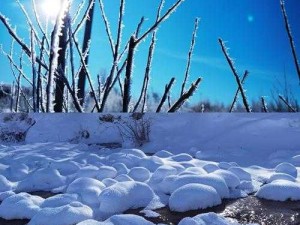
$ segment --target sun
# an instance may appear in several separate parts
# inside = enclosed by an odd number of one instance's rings
[[[56,18],[61,8],[61,0],[43,0],[43,3],[42,1],[41,5],[43,12],[48,18],[52,19]]]

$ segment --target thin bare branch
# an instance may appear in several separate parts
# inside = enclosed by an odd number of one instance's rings
[[[156,111],[156,113],[162,112],[161,111],[161,110],[163,106],[169,95],[171,89],[175,81],[175,80],[174,76],[170,81],[168,85],[166,85],[165,90],[165,91],[162,98]]]

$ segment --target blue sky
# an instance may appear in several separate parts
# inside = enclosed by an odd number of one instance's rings
[[[199,27],[190,76],[189,84],[199,76],[203,77],[203,82],[191,102],[207,99],[227,103],[231,102],[237,87],[235,80],[225,60],[218,43],[218,37],[222,38],[230,49],[230,54],[235,60],[237,69],[241,76],[246,69],[250,71],[250,75],[246,83],[247,95],[250,99],[256,99],[261,96],[269,96],[267,100],[272,100],[270,91],[277,83],[276,79],[283,80],[284,70],[296,98],[300,99],[299,81],[296,72],[280,9],[279,0],[264,0],[260,1],[248,0],[212,0],[208,1],[200,0],[186,0],[176,12],[159,28],[158,39],[152,69],[150,89],[160,93],[164,90],[164,86],[174,75],[177,79],[176,86],[173,90],[173,97],[176,98],[180,89],[186,65],[186,58],[189,48],[195,18],[199,17],[201,21]],[[97,0],[96,17],[93,30],[90,72],[94,75],[103,71],[109,71],[111,63],[111,54],[100,13]],[[150,26],[153,22],[159,0],[127,0],[124,21],[125,25],[123,39],[124,46],[142,16],[148,19],[143,26],[144,30]],[[28,29],[24,21],[24,16],[13,1],[1,0],[0,11],[10,19],[11,24],[17,27],[18,33],[28,43]],[[135,67],[133,83],[133,95],[137,95],[144,74],[149,38],[139,47],[135,60]],[[286,6],[295,41],[299,57],[300,55],[300,19],[299,15],[300,1],[296,0],[286,0]],[[104,0],[106,12],[111,23],[112,31],[115,38],[119,0]],[[0,59],[0,82],[12,82],[12,77],[7,60],[1,54]],[[0,24],[0,42],[5,50],[9,50],[10,38],[2,24]],[[30,10],[30,0],[20,0]],[[168,0],[165,8],[172,5],[174,1]],[[43,0],[39,0],[37,4],[42,4]]]

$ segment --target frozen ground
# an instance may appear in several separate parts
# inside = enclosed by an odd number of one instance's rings
[[[134,148],[130,140],[121,137],[119,130],[112,123],[99,123],[99,115],[94,114],[86,115],[73,114],[63,115],[41,115],[29,115],[36,123],[27,133],[25,141],[19,144],[3,142],[0,148],[0,216],[6,220],[19,219],[30,219],[29,224],[69,225],[104,224],[112,225],[123,224],[153,224],[139,216],[121,214],[130,209],[141,209],[146,218],[159,216],[153,210],[167,206],[175,212],[203,209],[221,204],[225,199],[240,198],[253,194],[258,198],[280,201],[300,201],[300,182],[298,174],[300,167],[300,114],[203,114],[145,115],[151,119],[150,142],[139,149]],[[224,218],[213,213],[182,219],[180,225],[189,224],[236,224],[238,222]],[[0,117],[1,130],[25,131],[30,123],[22,121],[16,116],[8,120],[3,113]],[[36,191],[46,191],[58,194],[46,199],[29,194]],[[118,149],[102,148],[98,146],[117,142],[124,147]],[[83,131],[88,131],[89,136],[82,136]]]

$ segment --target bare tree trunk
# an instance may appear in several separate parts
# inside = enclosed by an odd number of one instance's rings
[[[83,54],[84,53],[87,51],[88,51],[91,38],[93,21],[95,8],[95,4],[94,3],[91,9],[88,14],[88,19],[86,20],[86,24],[85,28],[83,45],[82,50]],[[81,69],[79,73],[78,84],[78,91],[77,95],[80,102],[80,104],[82,107],[84,103],[85,93],[85,89],[86,79],[87,73],[84,67],[81,67]],[[89,59],[89,52],[87,52],[86,55],[85,60],[85,64],[88,65]],[[89,0],[92,1],[94,0]]]

